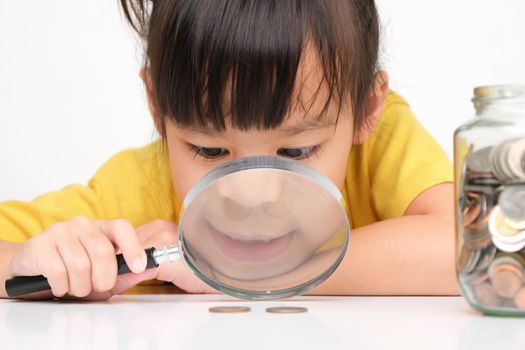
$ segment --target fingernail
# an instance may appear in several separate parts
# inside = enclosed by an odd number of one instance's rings
[[[141,272],[144,268],[144,263],[142,258],[140,257],[138,257],[133,260],[132,265],[131,267],[134,272]]]

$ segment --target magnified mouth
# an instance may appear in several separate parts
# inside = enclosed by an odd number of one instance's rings
[[[295,231],[291,231],[284,235],[273,239],[260,239],[241,238],[233,237],[218,230],[208,222],[207,223],[209,231],[219,249],[229,257],[236,260],[247,261],[266,261],[274,258],[287,250],[291,243]]]

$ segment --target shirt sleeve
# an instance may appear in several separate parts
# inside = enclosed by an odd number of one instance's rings
[[[98,188],[96,181],[92,181],[88,186],[74,185],[66,187],[61,190],[53,192],[40,196],[31,202],[11,201],[0,203],[0,240],[21,243],[42,232],[47,228],[58,222],[69,220],[80,215],[92,218],[100,217],[100,207],[98,203]]]
[[[427,189],[439,184],[453,181],[453,171],[451,162],[441,147],[416,118],[407,103],[399,95],[397,100],[385,108],[382,117],[375,131],[376,135],[375,141],[370,147],[369,152],[372,199],[375,209],[381,220],[402,216],[415,198]]]
[[[129,149],[116,154],[101,167],[87,185],[70,185],[60,190],[41,195],[31,202],[11,201],[0,203],[0,240],[21,243],[41,233],[54,224],[72,219],[78,216],[83,216],[96,220],[106,220],[120,218],[128,219],[133,225],[138,226],[157,218],[169,218],[171,214],[171,203],[168,191],[164,189],[158,189],[157,182],[163,180],[169,183],[169,174],[159,173],[157,167],[153,166],[155,158],[151,156],[151,147],[145,147],[141,149]],[[157,180],[152,182],[153,177]]]

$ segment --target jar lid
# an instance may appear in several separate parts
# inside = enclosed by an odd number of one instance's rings
[[[474,88],[474,96],[473,101],[493,99],[498,99],[520,97],[525,97],[525,85],[495,85],[491,86],[480,86]]]
[[[520,101],[521,104],[525,99],[525,85],[514,85],[511,84],[507,85],[503,85],[481,86],[474,88],[474,96],[471,100],[478,114],[484,109],[484,107],[493,103],[504,101]]]

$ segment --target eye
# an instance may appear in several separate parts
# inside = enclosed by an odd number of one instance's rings
[[[228,150],[224,148],[212,148],[196,146],[191,144],[188,144],[188,150],[196,156],[202,157],[206,160],[214,160],[219,159],[229,154]]]
[[[317,154],[321,151],[321,147],[320,145],[317,145],[313,146],[297,148],[280,148],[278,151],[278,155],[298,160],[309,158]]]

